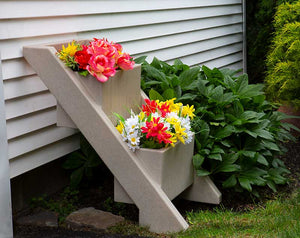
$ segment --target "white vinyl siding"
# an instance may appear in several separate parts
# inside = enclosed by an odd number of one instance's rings
[[[231,67],[237,69],[243,67],[243,16],[241,0],[148,0],[76,1],[72,0],[50,1],[35,0],[29,1],[7,1],[0,1],[0,47],[2,62],[2,69],[8,143],[8,148],[11,170],[11,178],[43,164],[47,163],[72,151],[79,147],[77,131],[72,129],[55,127],[56,117],[55,112],[56,100],[23,57],[22,49],[24,45],[51,43],[76,39],[107,38],[111,41],[122,43],[125,51],[135,56],[147,55],[149,62],[154,56],[171,63],[179,57],[184,63],[192,66],[205,64],[210,67]]]

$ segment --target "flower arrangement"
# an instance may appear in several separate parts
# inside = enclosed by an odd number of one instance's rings
[[[183,142],[183,144],[192,142],[193,137],[193,133],[191,130],[191,120],[195,115],[192,113],[195,111],[194,107],[189,105],[183,106],[182,103],[173,103],[176,99],[175,98],[162,102],[153,100],[145,99],[146,104],[142,106],[140,113],[137,115],[131,111],[131,117],[125,120],[121,115],[115,114],[120,119],[116,128],[122,136],[123,140],[127,143],[130,149],[134,151],[140,147],[157,149],[169,146],[169,145],[174,146],[177,141]]]
[[[118,68],[125,70],[129,70],[133,68],[134,62],[131,56],[127,53],[122,52],[122,46],[114,42],[108,42],[107,39],[99,39],[95,38],[87,45],[82,45],[75,41],[74,41],[66,47],[62,44],[62,49],[57,53],[58,57],[69,67],[74,71],[78,71],[80,75],[86,76],[90,74],[95,77],[98,81],[102,82],[106,82],[110,77],[114,76]]]

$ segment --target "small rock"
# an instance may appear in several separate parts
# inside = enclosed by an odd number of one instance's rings
[[[78,228],[87,227],[92,228],[98,230],[104,230],[122,221],[124,221],[124,218],[120,216],[115,215],[111,213],[98,210],[92,207],[87,207],[89,208],[84,208],[79,210],[72,213],[67,217],[65,221],[69,228]]]
[[[35,226],[46,227],[58,227],[58,216],[54,212],[48,211],[41,211],[34,214],[21,217],[16,220],[16,224],[19,225]]]

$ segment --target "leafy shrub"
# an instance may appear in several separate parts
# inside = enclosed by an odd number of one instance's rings
[[[300,92],[300,19],[300,1],[293,4],[284,4],[279,6],[275,18],[274,25],[276,30],[271,50],[267,58],[267,64],[268,68],[266,80],[267,86],[267,93],[270,98],[275,101],[287,102],[298,108],[300,107],[300,102],[299,98]]]
[[[73,152],[67,156],[66,160],[63,164],[62,166],[64,169],[71,170],[72,172],[70,178],[70,184],[71,188],[76,188],[78,187],[80,183],[84,178],[91,179],[93,175],[93,170],[98,167],[102,164],[102,161],[96,152],[93,148],[84,137],[84,136],[81,135],[80,140],[80,150]]]
[[[292,3],[298,0],[258,0],[254,1],[246,1],[246,16],[247,56],[247,71],[252,83],[257,82],[263,82],[265,76],[265,72],[267,69],[265,61],[266,59],[267,53],[270,47],[274,30],[272,23],[277,6],[283,3],[287,2]]]
[[[196,106],[193,128],[196,136],[196,153],[193,158],[194,166],[199,176],[212,175],[214,179],[222,182],[224,189],[233,187],[238,191],[247,190],[258,195],[251,185],[263,186],[267,185],[276,192],[276,184],[283,184],[287,182],[285,175],[289,172],[285,167],[283,162],[274,156],[285,150],[279,142],[293,138],[286,131],[290,129],[290,125],[279,122],[285,117],[282,113],[273,110],[274,108],[265,98],[262,84],[249,84],[247,75],[236,76],[236,71],[227,69],[219,70],[215,68],[211,70],[204,66],[191,68],[176,59],[173,66],[154,58],[151,64],[147,63],[144,58],[137,58],[137,62],[142,63],[142,89],[149,95],[150,99],[157,99],[164,100],[176,97],[177,101]]]

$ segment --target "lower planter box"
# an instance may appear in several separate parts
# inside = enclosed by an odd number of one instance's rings
[[[193,183],[194,176],[192,175],[194,174],[192,162],[193,151],[194,145],[194,139],[191,143],[187,144],[177,143],[175,147],[171,147],[159,149],[150,149],[142,148],[136,151],[137,158],[137,162],[142,164],[143,167],[147,170],[153,181],[157,183],[171,200],[177,196],[181,193]],[[133,203],[132,199],[131,199],[117,179],[115,177],[114,184],[114,200],[117,202],[129,203]]]

